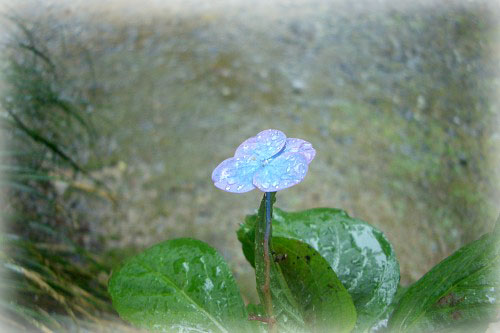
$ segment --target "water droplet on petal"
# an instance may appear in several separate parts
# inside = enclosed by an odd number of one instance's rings
[[[241,190],[243,187],[243,185],[239,185],[237,188],[237,190]]]
[[[269,184],[267,183],[263,183],[262,186],[264,188],[268,188],[269,186]]]
[[[232,185],[236,183],[236,179],[234,178],[228,178],[227,180],[227,184]]]
[[[291,168],[289,166],[286,170],[286,172],[290,172]]]
[[[226,188],[225,189],[229,191],[230,190],[230,186],[226,186]]]

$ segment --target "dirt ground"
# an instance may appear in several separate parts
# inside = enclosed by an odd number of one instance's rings
[[[273,1],[209,1],[182,1],[166,4],[162,1],[107,1],[105,6],[89,1],[43,2],[46,12],[28,2],[16,10],[46,27],[48,32],[63,33],[65,44],[59,39],[50,40],[52,51],[69,70],[70,83],[86,90],[93,107],[94,121],[100,137],[92,151],[81,154],[87,166],[113,189],[119,203],[115,206],[98,200],[89,204],[92,223],[88,243],[104,252],[129,253],[169,238],[196,237],[215,247],[226,257],[247,294],[252,294],[252,268],[245,262],[235,232],[245,215],[255,212],[262,194],[256,191],[240,195],[226,193],[215,188],[209,176],[220,161],[231,156],[240,142],[266,128],[278,128],[291,137],[307,139],[318,152],[303,183],[278,193],[277,206],[290,211],[323,206],[339,208],[382,229],[393,245],[400,261],[403,284],[413,281],[454,250],[489,229],[498,215],[498,155],[500,143],[497,101],[498,76],[496,51],[498,47],[497,9],[491,1],[414,2],[403,4],[393,1]]]

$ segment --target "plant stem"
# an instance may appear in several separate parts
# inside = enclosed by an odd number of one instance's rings
[[[265,282],[262,288],[262,290],[265,296],[266,304],[266,312],[269,318],[268,325],[268,332],[273,333],[277,332],[274,318],[270,285],[270,272],[271,262],[270,251],[269,247],[271,235],[271,193],[266,191],[265,195],[266,207],[265,205],[266,217],[266,222],[264,240],[264,251],[265,273]]]

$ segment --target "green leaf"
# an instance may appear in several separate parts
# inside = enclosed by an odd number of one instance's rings
[[[389,320],[396,307],[399,302],[399,301],[405,293],[407,291],[408,287],[404,287],[400,285],[399,285],[396,293],[391,304],[387,307],[383,315],[379,317],[378,322],[375,323],[371,326],[370,331],[371,333],[378,332],[385,332],[387,328]]]
[[[284,278],[280,268],[271,258],[270,263],[270,286],[272,302],[272,315],[276,320],[279,332],[304,332],[304,323],[298,306]],[[257,226],[254,230],[255,234],[255,262],[256,282],[258,294],[261,301],[265,309],[266,297],[263,288],[265,281],[264,240],[265,228],[265,195],[262,200],[256,220]],[[271,193],[271,210],[275,200],[275,193]],[[266,309],[266,315],[269,316],[271,315]],[[272,247],[269,248],[272,252]]]
[[[240,224],[240,228],[237,231],[237,237],[242,245],[242,250],[244,255],[247,260],[251,265],[251,266],[255,268],[255,229],[256,215],[248,215],[245,219],[245,224]]]
[[[194,331],[232,332],[236,329],[240,331],[248,331],[247,313],[231,272],[223,259],[213,248],[198,240],[183,238],[160,243],[129,259],[123,266],[112,274],[108,287],[115,308],[122,318],[141,328],[156,330],[189,332]]]
[[[297,240],[279,237],[273,237],[274,262],[277,262],[293,295],[299,300],[303,315],[308,328],[315,332],[349,332],[354,328],[356,321],[356,311],[351,297],[325,259],[309,245]]]
[[[437,331],[449,329],[476,332],[479,328],[486,329],[488,322],[495,321],[499,302],[500,280],[498,273],[500,268],[500,245],[498,233],[490,233],[463,247],[434,267],[408,289],[398,304],[389,323],[389,327],[397,331],[408,332]]]
[[[253,304],[249,303],[246,307],[247,312],[249,316],[249,318],[254,317],[254,318],[255,319],[249,321],[252,326],[253,324],[254,332],[263,333],[264,333],[268,332],[268,328],[266,323],[263,322],[256,319],[255,318],[256,317],[262,317],[262,318],[266,317],[265,311],[262,305],[263,304]]]
[[[399,283],[399,265],[392,247],[381,231],[360,220],[349,217],[344,211],[330,208],[319,208],[289,213],[275,207],[273,215],[273,236],[297,239],[310,245],[324,257],[352,296],[358,315],[356,331],[363,331],[368,329],[379,321],[394,297]],[[237,233],[247,260],[252,264],[255,256],[251,250],[254,240],[252,233],[255,225],[256,215],[246,217],[245,224],[241,226]]]

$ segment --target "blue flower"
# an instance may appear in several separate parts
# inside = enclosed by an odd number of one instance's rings
[[[247,192],[257,188],[264,192],[273,192],[285,189],[297,184],[303,180],[308,170],[308,165],[313,159],[316,153],[311,143],[297,138],[286,138],[285,134],[279,130],[267,129],[244,141],[236,150],[234,157],[225,160],[216,167],[212,174],[212,179],[216,187],[228,192],[239,193]]]

